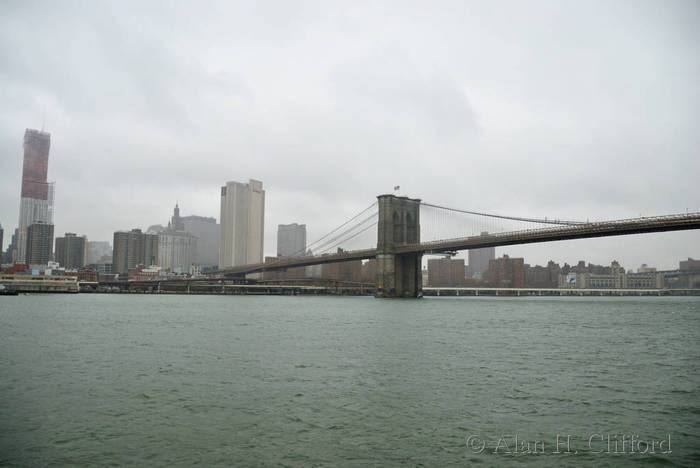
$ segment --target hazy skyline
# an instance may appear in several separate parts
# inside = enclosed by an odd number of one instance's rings
[[[177,200],[183,214],[219,217],[220,187],[228,181],[262,180],[265,188],[265,255],[274,255],[277,224],[306,223],[311,242],[399,184],[403,194],[446,206],[515,215],[585,220],[700,211],[700,3],[695,1],[537,2],[352,2],[54,2],[4,1],[0,7],[0,221],[5,231],[5,248],[18,221],[24,128],[43,128],[52,134],[48,176],[55,183],[55,233],[74,232],[94,240],[112,240],[113,231],[166,223]],[[497,255],[524,256],[527,263],[588,261],[607,264],[614,259],[630,270],[643,262],[665,269],[677,267],[680,259],[700,256],[700,231],[689,231],[497,248]]]

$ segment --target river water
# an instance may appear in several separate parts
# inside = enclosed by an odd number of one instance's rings
[[[609,298],[427,298],[420,300],[383,300],[364,297],[176,296],[83,294],[0,297],[0,465],[89,465],[130,464],[144,466],[184,465],[389,466],[551,466],[700,465],[700,298]]]

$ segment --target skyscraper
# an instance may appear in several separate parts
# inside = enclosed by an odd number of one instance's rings
[[[86,263],[87,241],[85,236],[78,236],[74,233],[65,233],[65,237],[57,237],[55,241],[55,260],[61,266],[67,269],[75,269],[83,267]]]
[[[53,252],[54,228],[53,224],[40,222],[36,222],[27,227],[25,254],[25,263],[31,265],[47,265],[51,259]]]
[[[26,254],[28,227],[32,224],[38,222],[42,223],[53,224],[54,183],[47,183],[48,160],[50,145],[50,134],[39,130],[26,129],[24,139],[24,153],[19,222],[18,255],[17,262],[27,262]]]
[[[468,265],[467,269],[469,278],[480,277],[489,269],[489,261],[495,259],[495,247],[489,247],[485,248],[468,250]],[[482,232],[481,235],[485,235],[489,232]]]
[[[185,230],[198,238],[194,263],[203,267],[215,267],[219,261],[220,227],[214,217],[205,217],[193,215],[181,218]]]
[[[250,179],[247,184],[235,182],[228,182],[221,188],[220,245],[219,268],[223,268],[252,263],[262,263],[263,259],[264,225],[264,213],[265,193],[262,187],[262,182]]]
[[[4,262],[3,261],[4,250],[3,249],[3,236],[4,232],[1,223],[0,226],[0,263]]]
[[[300,257],[305,255],[306,247],[306,224],[301,224],[293,223],[286,225],[282,224],[278,225],[277,240],[277,255],[287,257]]]

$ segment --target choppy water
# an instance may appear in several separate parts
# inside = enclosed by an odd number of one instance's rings
[[[37,465],[192,465],[389,466],[402,464],[436,466],[568,465],[617,466],[633,463],[700,466],[700,298],[428,298],[421,300],[380,300],[372,298],[300,297],[81,295],[0,297],[0,464]],[[621,452],[623,435],[634,435],[644,441],[671,439],[671,454],[631,454],[628,440],[622,454],[606,453],[608,434]],[[540,442],[536,454],[513,454],[515,433],[522,442]],[[571,435],[571,453],[566,453],[566,437]]]

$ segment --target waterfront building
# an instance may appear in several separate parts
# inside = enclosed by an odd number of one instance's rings
[[[181,231],[166,230],[158,234],[158,259],[157,264],[164,270],[179,273],[185,273],[189,271],[190,267],[194,262],[195,255],[197,250],[197,238],[187,232]]]
[[[645,272],[640,272],[636,273],[628,272],[626,275],[626,288],[631,289],[662,289],[664,286],[664,277],[663,273],[654,271],[649,271]]]
[[[129,281],[149,281],[154,280],[160,276],[162,272],[161,266],[153,265],[147,267],[143,265],[138,265],[135,267],[129,269],[127,273],[127,277]]]
[[[199,265],[204,268],[212,268],[217,266],[219,261],[220,227],[215,218],[192,215],[181,218],[185,231],[190,233],[197,238],[197,246],[194,258],[194,264]]]
[[[248,183],[228,182],[221,188],[220,233],[220,242],[219,267],[223,268],[252,263],[262,263],[263,259],[264,225],[264,213],[265,195],[262,182],[250,179]]]
[[[65,233],[65,237],[57,237],[55,241],[55,260],[61,266],[67,269],[76,269],[81,268],[86,264],[87,240],[85,236],[78,236],[74,233]]]
[[[494,259],[489,261],[488,276],[492,287],[507,288],[523,288],[525,283],[524,266],[524,258],[512,258],[504,254],[502,258]]]
[[[97,271],[98,274],[108,274],[112,273],[112,269],[111,256],[109,262],[89,264],[86,266],[90,269]]]
[[[99,274],[96,270],[92,269],[81,269],[77,271],[77,278],[79,282],[97,282],[99,278]]]
[[[448,257],[444,258],[428,259],[428,285],[431,287],[462,287],[465,283],[465,264],[464,259],[454,259]]]
[[[353,261],[341,262],[322,264],[322,279],[331,280],[353,282],[362,282],[362,260],[354,260]],[[338,248],[336,253],[341,253],[345,250]]]
[[[679,270],[685,271],[692,270],[700,270],[700,260],[696,260],[692,258],[688,258],[687,260],[683,260],[679,262]]]
[[[130,231],[118,231],[114,233],[113,246],[112,273],[124,274],[138,265],[144,265],[149,266],[155,264],[158,258],[158,235],[154,234],[145,234],[139,229],[133,229]]]
[[[582,273],[574,273],[574,279],[573,286],[571,286],[571,278],[569,278],[569,287],[572,287],[586,289],[615,289],[626,288],[627,286],[626,278],[624,273],[606,274]]]
[[[306,224],[301,224],[294,223],[290,224],[279,224],[277,234],[277,255],[285,257],[301,257],[305,255],[306,247]]]
[[[47,265],[51,260],[53,253],[54,225],[41,222],[36,222],[28,226],[27,230],[25,252],[25,262],[29,265]]]
[[[29,262],[26,254],[28,230],[29,226],[35,223],[53,224],[54,183],[47,183],[48,160],[50,145],[50,134],[42,131],[31,129],[26,129],[24,139],[24,153],[19,216],[17,248],[17,262]]]
[[[495,247],[489,247],[485,248],[468,250],[468,257],[467,278],[480,278],[486,273],[489,268],[489,262],[495,259]],[[489,232],[482,232],[481,235],[487,235]]]
[[[264,280],[269,281],[297,280],[306,278],[306,267],[293,267],[282,270],[269,270],[264,272],[263,277]],[[264,262],[267,264],[273,264],[279,262],[282,257],[276,257],[266,256]]]
[[[526,263],[524,267],[525,273],[525,287],[532,288],[557,288],[558,286],[561,269],[559,265],[550,260],[546,266],[542,266],[538,265],[532,266]]]
[[[568,268],[562,268],[562,273],[559,279],[559,288],[566,288],[595,289],[623,289],[628,287],[627,276],[625,273],[625,269],[621,267],[617,261],[613,261],[610,267],[589,264],[586,268],[585,262],[580,261],[576,267]]]

